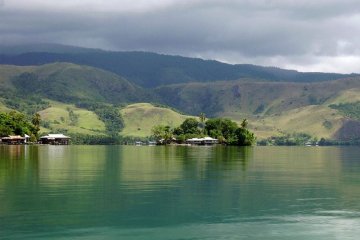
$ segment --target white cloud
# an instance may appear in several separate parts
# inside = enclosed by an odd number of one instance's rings
[[[54,0],[12,0],[8,2],[7,7],[12,9],[31,10],[35,10],[42,9],[50,11],[80,11],[111,12],[127,12],[132,11],[139,12],[162,8],[176,3],[176,0],[112,0],[60,0],[62,1]]]

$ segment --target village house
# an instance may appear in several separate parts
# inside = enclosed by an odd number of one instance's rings
[[[1,138],[1,142],[7,144],[24,144],[28,142],[30,138],[29,136],[25,134],[24,137],[23,137],[19,135],[10,135],[7,137],[5,137]]]
[[[61,145],[68,145],[71,138],[62,134],[49,134],[40,138],[40,142],[43,144]]]
[[[187,144],[198,145],[209,145],[218,144],[218,139],[216,139],[209,137],[205,137],[203,138],[195,138],[187,139],[186,142]]]

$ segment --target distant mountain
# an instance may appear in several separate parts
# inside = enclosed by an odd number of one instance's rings
[[[143,87],[150,88],[166,85],[179,83],[202,82],[207,82],[233,80],[237,80],[245,78],[252,79],[252,81],[274,81],[297,82],[313,82],[333,80],[353,76],[357,76],[357,74],[315,73],[304,73],[293,70],[288,70],[272,67],[264,67],[246,64],[240,64],[234,65],[222,63],[217,61],[166,55],[146,52],[115,52],[58,45],[41,45],[33,46],[8,47],[0,47],[0,64],[6,64],[23,66],[36,65],[40,65],[57,62],[65,62],[96,67],[112,72],[124,77],[131,82]]]

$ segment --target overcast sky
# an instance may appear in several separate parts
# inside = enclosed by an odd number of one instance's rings
[[[141,50],[218,60],[230,63],[249,63],[295,69],[302,71],[353,72],[360,72],[360,0],[162,0],[0,0],[0,43],[32,43],[40,42],[59,43],[80,46],[101,48],[111,50]]]

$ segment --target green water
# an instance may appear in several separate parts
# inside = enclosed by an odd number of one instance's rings
[[[152,147],[120,146],[0,146],[0,239],[205,239],[360,239],[360,148],[354,147],[265,147],[243,148],[219,147]]]

